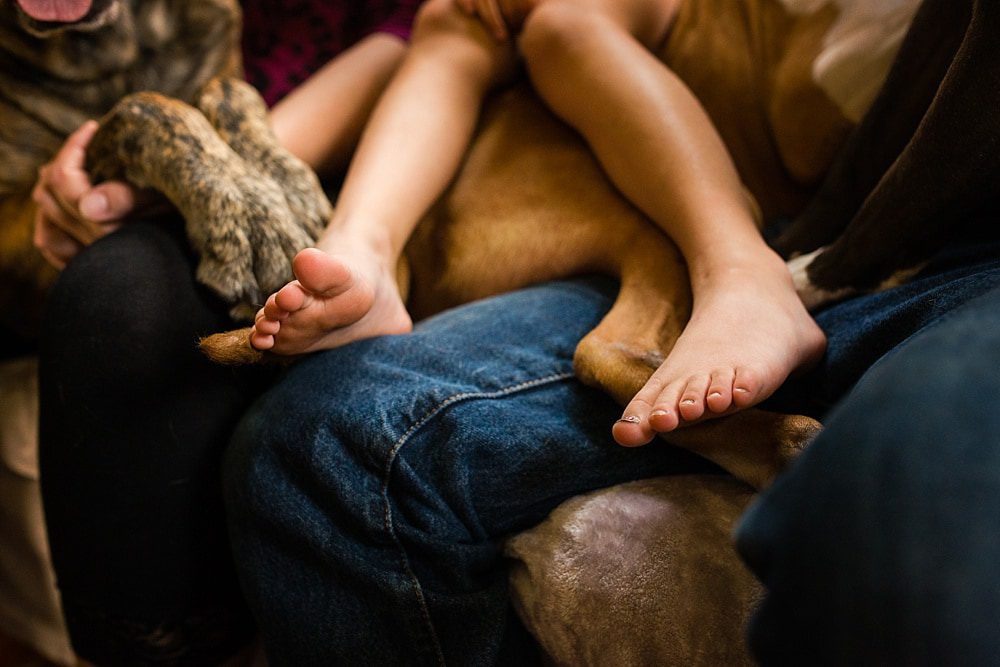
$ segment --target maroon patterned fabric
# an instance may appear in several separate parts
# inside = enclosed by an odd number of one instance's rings
[[[332,58],[361,39],[375,32],[385,32],[407,39],[419,0],[243,0],[244,24],[243,48],[244,64],[247,80],[260,90],[268,104],[272,105]]]

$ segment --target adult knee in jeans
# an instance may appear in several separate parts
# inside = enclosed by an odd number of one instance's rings
[[[1000,410],[1000,385],[993,370],[1000,347],[1000,291],[995,290],[950,313],[879,362],[826,421],[826,428],[794,467],[748,513],[738,532],[739,549],[770,591],[753,624],[750,639],[765,665],[821,657],[820,664],[859,664],[878,660],[898,664],[989,664],[1000,648],[987,624],[1000,606],[1000,586],[992,572],[1000,554],[996,526],[1000,521]]]
[[[505,464],[496,444],[506,438],[491,429],[490,409],[473,401],[460,401],[422,422],[423,408],[404,416],[407,392],[401,393],[395,414],[373,405],[367,414],[371,428],[357,428],[357,417],[364,411],[343,392],[344,401],[305,398],[294,388],[278,387],[263,398],[241,423],[226,459],[226,488],[234,545],[243,575],[244,588],[275,656],[292,664],[329,664],[349,656],[376,664],[436,662],[439,654],[460,662],[459,656],[478,656],[485,665],[489,656],[506,652],[531,654],[535,649],[510,612],[497,527],[502,522],[519,520],[513,511],[505,515],[506,477],[521,473]],[[403,433],[377,427],[386,421],[402,425]],[[358,624],[368,628],[368,636],[357,632]],[[414,416],[422,427],[410,431]],[[349,388],[352,373],[341,379]]]

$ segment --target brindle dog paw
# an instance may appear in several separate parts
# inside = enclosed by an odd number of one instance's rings
[[[163,193],[183,214],[190,243],[200,256],[197,278],[234,306],[231,313],[238,318],[250,318],[266,296],[291,280],[290,262],[295,253],[313,244],[313,235],[299,223],[280,186],[238,155],[220,136],[201,111],[177,100],[153,93],[139,93],[126,97],[108,114],[88,148],[88,168],[96,179],[124,178],[140,187],[152,187]]]
[[[253,165],[281,186],[287,203],[294,216],[294,222],[315,239],[329,222],[333,208],[325,194],[316,175],[310,167],[279,145],[269,123],[266,105],[256,90],[244,81],[230,78],[219,78],[209,82],[202,91],[196,104],[226,143],[249,164]]]

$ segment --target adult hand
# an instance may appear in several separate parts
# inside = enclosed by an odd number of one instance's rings
[[[517,32],[530,13],[541,0],[456,0],[460,8],[470,15],[478,17],[493,33],[499,41],[507,39],[511,31]]]
[[[31,197],[37,205],[34,224],[34,244],[49,263],[60,270],[86,246],[118,228],[122,222],[137,206],[139,194],[133,187],[124,182],[110,181],[93,186],[85,167],[85,150],[99,125],[94,121],[88,121],[67,138],[63,146],[51,162],[42,167]]]

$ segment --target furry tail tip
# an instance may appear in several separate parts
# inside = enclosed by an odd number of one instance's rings
[[[243,365],[258,364],[264,361],[265,357],[264,353],[250,346],[249,337],[252,328],[244,328],[215,334],[201,338],[198,343],[199,348],[211,361],[225,365]]]

